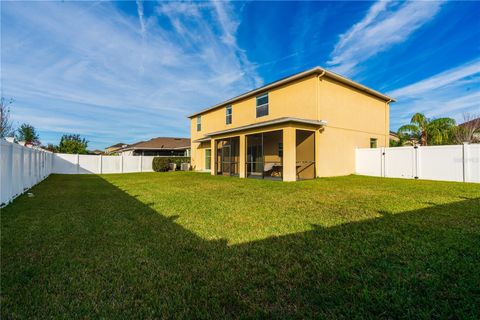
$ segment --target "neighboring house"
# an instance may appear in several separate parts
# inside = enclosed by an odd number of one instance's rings
[[[355,148],[381,147],[389,145],[389,104],[393,99],[358,83],[319,67],[316,67],[253,90],[189,116],[191,120],[192,156],[192,167],[198,171],[211,171],[211,174],[258,178],[281,179],[288,181],[328,176],[348,175],[355,172]]]
[[[127,144],[123,143],[118,143],[113,145],[112,145],[106,148],[105,149],[105,154],[109,154],[118,152],[118,150],[122,149],[122,148],[127,146]]]
[[[400,141],[400,139],[397,133],[393,131],[390,131],[389,134],[389,140],[392,140],[396,142]]]
[[[473,131],[472,138],[472,142],[475,143],[480,143],[480,118],[476,118],[465,122],[461,124],[459,124],[459,127],[462,127],[469,130]]]
[[[126,156],[129,155],[161,156],[190,156],[190,139],[186,138],[164,137],[158,137],[147,141],[143,141],[128,145],[124,147],[117,151],[119,153]]]

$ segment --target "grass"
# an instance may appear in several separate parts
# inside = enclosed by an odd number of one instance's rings
[[[471,184],[387,179],[353,176],[288,183],[211,176],[197,173],[142,173],[117,175],[53,175],[32,189],[35,197],[22,196],[1,211],[1,319],[19,318],[274,318],[480,318],[480,184]]]

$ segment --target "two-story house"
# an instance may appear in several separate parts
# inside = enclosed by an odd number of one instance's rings
[[[191,156],[193,169],[200,171],[210,171],[215,175],[222,175],[290,181],[329,176],[347,175],[355,172],[355,148],[389,146],[389,103],[395,100],[387,96],[351,80],[322,68],[316,67],[258,88],[191,115]]]

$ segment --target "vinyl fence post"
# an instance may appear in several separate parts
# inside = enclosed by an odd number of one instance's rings
[[[99,173],[102,174],[103,168],[103,156],[101,155],[98,156],[100,157],[99,160],[100,160],[99,163]]]
[[[385,160],[385,148],[383,147],[382,146],[380,150],[381,152],[381,177],[385,177],[386,176],[385,173],[385,165],[386,167]]]
[[[76,173],[79,174],[79,154],[77,154],[76,161]]]
[[[463,174],[463,182],[468,182],[468,142],[463,142],[462,149],[462,156]]]
[[[13,143],[9,143],[8,146],[8,157],[7,166],[5,167],[9,168],[8,171],[7,177],[7,182],[6,187],[7,185],[9,190],[8,193],[8,202],[11,201],[12,197],[14,196],[13,183],[13,157],[14,147]]]
[[[31,187],[32,185],[32,162],[31,149],[26,149],[28,154],[28,181],[27,188]]]
[[[24,148],[21,148],[20,159],[20,181],[22,186],[22,190],[24,190],[26,189],[26,185],[24,177],[25,176],[24,171],[25,171],[24,166]]]
[[[124,161],[123,154],[121,154],[121,168],[120,173],[123,173],[123,169],[124,165],[123,163]]]
[[[419,179],[420,175],[420,159],[421,155],[420,146],[416,145],[412,147],[414,148],[414,154],[415,160],[414,179]]]
[[[142,154],[140,156],[140,172],[143,172],[143,151]]]

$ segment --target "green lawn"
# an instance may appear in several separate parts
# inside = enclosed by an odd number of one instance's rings
[[[117,175],[53,175],[32,189],[35,197],[22,196],[1,211],[1,319],[16,318],[292,318],[480,318],[480,184],[471,184],[387,179],[353,176],[288,183],[220,177],[197,173],[140,173]]]

